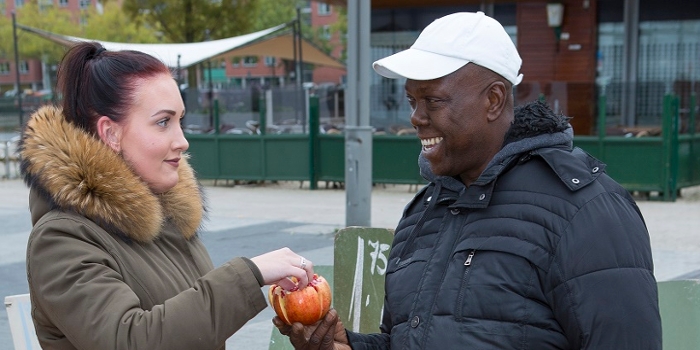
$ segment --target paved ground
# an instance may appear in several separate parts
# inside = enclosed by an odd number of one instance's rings
[[[309,190],[306,182],[301,189],[298,181],[263,186],[251,185],[230,187],[205,183],[205,189],[211,210],[203,239],[209,250],[216,266],[235,256],[251,256],[287,245],[321,266],[333,263],[333,233],[345,224],[345,191],[331,189]],[[656,276],[659,281],[674,279],[684,275],[697,275],[700,265],[700,187],[683,190],[681,199],[673,203],[640,200],[639,205],[646,219],[651,236]],[[20,180],[0,180],[0,297],[28,292],[24,265],[26,241],[30,227],[27,200],[28,191]],[[372,227],[393,228],[397,223],[403,208],[413,195],[408,186],[400,185],[375,186],[372,197]],[[251,321],[228,341],[228,349],[266,349],[271,330],[272,311],[268,308]],[[0,311],[0,350],[12,349],[6,313]]]

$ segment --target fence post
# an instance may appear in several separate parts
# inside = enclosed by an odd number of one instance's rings
[[[4,157],[5,173],[5,177],[10,180],[10,141],[6,141],[4,147]]]
[[[697,96],[695,92],[692,92],[690,96],[689,109],[690,109],[689,118],[689,132],[690,136],[689,147],[689,158],[691,161],[689,168],[690,174],[689,181],[695,181],[697,180],[696,176],[698,175],[696,172],[697,166],[693,163],[695,159],[697,159],[695,152],[699,151],[694,146],[695,144],[696,118]]]
[[[214,130],[214,134],[218,135],[220,130],[219,111],[219,101],[220,100],[216,99],[213,102],[213,121],[214,125],[213,126]]]
[[[605,145],[604,140],[606,136],[606,123],[607,125],[606,116],[606,107],[607,99],[605,95],[600,95],[598,98],[598,158],[604,161],[605,157],[605,153],[604,151]]]
[[[264,135],[266,133],[267,123],[267,114],[266,93],[260,95],[259,102],[259,120],[258,131],[260,135]]]
[[[689,107],[689,132],[691,136],[695,134],[696,109],[697,103],[697,96],[695,92],[692,92],[690,96]]]
[[[678,97],[672,94],[665,94],[663,102],[663,112],[662,139],[664,157],[663,190],[663,201],[675,201],[677,196],[678,155],[678,109],[679,101]]]
[[[315,95],[311,95],[309,98],[309,167],[309,173],[310,189],[313,190],[317,189],[317,183],[316,164],[317,160],[316,153],[317,155],[316,149],[318,144],[319,122],[319,98]]]

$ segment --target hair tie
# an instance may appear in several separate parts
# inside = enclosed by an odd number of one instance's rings
[[[102,52],[106,51],[107,50],[103,47],[99,47],[93,54],[88,57],[88,59],[93,59],[98,57]]]

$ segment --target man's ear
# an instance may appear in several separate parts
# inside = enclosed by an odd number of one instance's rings
[[[488,91],[488,98],[489,102],[488,111],[488,115],[489,121],[493,121],[499,118],[503,112],[507,105],[507,96],[508,90],[504,83],[500,81],[495,81],[489,86]]]
[[[121,146],[120,144],[122,128],[118,123],[106,116],[101,116],[97,122],[97,131],[100,138],[102,142],[109,146],[111,149],[117,153],[121,153]]]

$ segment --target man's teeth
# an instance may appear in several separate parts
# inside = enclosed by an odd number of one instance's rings
[[[435,138],[421,139],[421,143],[423,147],[430,147],[435,145],[442,141],[444,139],[441,137],[433,137]]]

